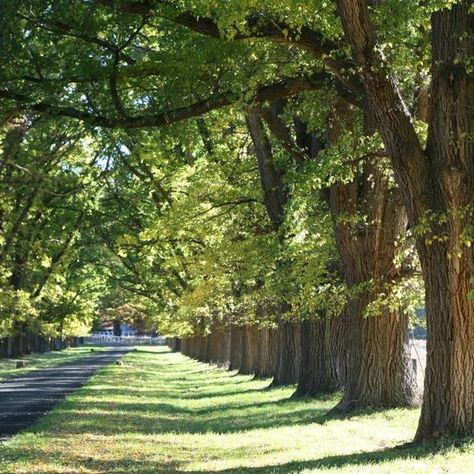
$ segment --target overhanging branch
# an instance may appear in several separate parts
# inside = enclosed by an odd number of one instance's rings
[[[255,14],[248,17],[245,22],[247,31],[238,31],[231,36],[232,40],[256,39],[260,38],[279,43],[283,43],[294,46],[307,51],[318,60],[322,60],[328,69],[342,85],[353,93],[359,94],[364,91],[358,77],[348,73],[354,66],[353,62],[348,59],[334,59],[333,53],[343,48],[345,44],[327,39],[317,31],[304,25],[297,29],[286,23],[272,18],[267,18],[262,15]],[[183,26],[202,35],[214,38],[222,38],[222,34],[215,20],[209,17],[199,17],[189,12],[184,12],[173,15],[166,15],[156,10],[161,5],[173,5],[169,0],[133,0],[116,2],[115,0],[93,0],[97,3],[124,13],[143,15],[149,17],[159,17]]]
[[[210,111],[234,104],[241,98],[230,94],[218,94],[186,106],[156,113],[145,114],[140,116],[120,117],[107,116],[93,113],[73,107],[58,105],[43,101],[33,102],[29,96],[23,93],[0,90],[0,98],[13,100],[17,102],[16,106],[25,110],[72,118],[84,121],[90,125],[107,128],[120,128],[131,129],[136,128],[165,127],[173,123],[200,116]],[[330,76],[322,72],[307,78],[292,78],[284,79],[274,84],[260,87],[255,93],[251,101],[258,102],[272,101],[279,98],[292,96],[302,92],[317,89],[321,84],[330,81]]]

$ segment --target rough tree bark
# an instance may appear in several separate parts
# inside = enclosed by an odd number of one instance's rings
[[[343,399],[336,409],[340,411],[346,411],[363,406],[414,406],[418,400],[416,381],[410,361],[408,319],[400,310],[383,309],[381,315],[364,318],[364,310],[377,296],[377,291],[384,291],[384,285],[400,277],[401,270],[396,267],[394,262],[397,251],[396,238],[406,232],[407,218],[397,188],[392,186],[381,163],[367,159],[361,173],[348,183],[337,182],[330,188],[330,208],[334,222],[337,248],[343,262],[346,282],[350,289],[370,282],[375,288],[360,290],[348,302],[346,320],[348,324],[347,340],[349,364]],[[329,134],[329,144],[336,144],[346,125],[350,126],[351,118],[346,105],[336,104]],[[346,216],[361,214],[366,217],[365,222],[354,222]]]
[[[431,197],[430,210],[449,216],[446,223],[435,225],[432,234],[444,237],[444,241],[434,240],[430,246],[424,237],[418,242],[426,289],[426,303],[428,336],[424,399],[417,440],[448,433],[466,435],[474,433],[474,316],[474,301],[468,297],[474,275],[474,250],[463,243],[463,234],[468,226],[473,226],[474,191],[474,75],[467,70],[467,62],[474,59],[474,15],[469,14],[470,1],[464,1],[448,10],[443,10],[434,14],[432,18],[432,81],[429,126],[429,137],[426,152],[429,160]]]
[[[231,335],[229,329],[224,329],[226,330],[222,330],[220,340],[219,338],[218,359],[217,363],[221,367],[228,368],[230,363],[231,339]]]
[[[329,344],[327,333],[328,320],[324,319],[318,320],[308,320],[301,323],[301,360],[298,381],[298,385],[294,396],[314,396],[332,391],[336,388],[336,382],[332,374],[328,356]]]
[[[255,373],[256,366],[257,366],[258,348],[258,335],[257,328],[253,325],[244,326],[242,333],[242,349],[240,366],[239,373],[244,374],[251,374]]]
[[[474,97],[474,76],[468,69],[468,63],[474,56],[474,44],[472,40],[474,20],[469,10],[471,1],[465,0],[433,14],[431,22],[432,58],[432,76],[427,149],[423,150],[396,82],[378,48],[375,30],[370,22],[367,5],[363,0],[337,0],[338,9],[346,36],[352,48],[353,56],[359,66],[366,93],[387,150],[391,159],[411,225],[415,226],[430,214],[434,217],[429,231],[418,237],[417,242],[426,290],[426,306],[428,337],[426,373],[422,412],[416,437],[418,441],[446,434],[465,435],[474,433],[474,380],[472,373],[474,366],[474,302],[468,298],[474,271],[473,248],[462,244],[461,235],[472,222],[472,207],[474,203]]]
[[[298,382],[301,353],[301,339],[300,341],[301,332],[300,323],[283,322],[279,324],[277,331],[277,343],[278,347],[277,354],[277,367],[273,381],[271,386],[276,386],[290,384],[294,384]]]
[[[208,343],[208,363],[219,365],[219,351],[221,342],[220,340],[221,336],[221,332],[217,328],[213,328],[211,332],[207,337]]]
[[[257,365],[255,373],[256,377],[263,378],[273,377],[275,373],[277,365],[277,334],[275,329],[263,328],[259,332],[259,345],[258,350]]]
[[[330,378],[334,381],[335,387],[342,388],[345,386],[349,370],[349,347],[347,342],[349,327],[347,319],[349,314],[346,309],[340,316],[333,317],[326,321],[327,368]]]
[[[202,362],[208,363],[210,362],[209,343],[209,335],[205,335],[203,336],[199,336],[199,339],[198,360]]]
[[[231,326],[231,344],[230,355],[229,370],[239,370],[241,362],[242,354],[242,336],[243,328],[240,326]]]

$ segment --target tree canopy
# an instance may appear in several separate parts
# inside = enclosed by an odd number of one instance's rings
[[[362,0],[212,1],[120,0],[26,1],[2,1],[0,95],[1,134],[0,187],[0,337],[11,338],[25,331],[51,336],[85,335],[99,315],[130,321],[145,329],[183,338],[208,335],[240,327],[280,330],[282,347],[301,344],[286,332],[290,324],[324,324],[334,341],[327,353],[338,354],[337,385],[345,387],[342,410],[356,403],[372,405],[413,404],[415,398],[404,341],[420,307],[426,305],[430,354],[419,439],[441,432],[472,432],[474,385],[464,374],[474,363],[474,349],[472,322],[474,168],[473,151],[473,11],[469,1]],[[393,395],[374,391],[370,380],[383,380]],[[451,390],[460,384],[465,388],[460,399]],[[440,396],[441,380],[449,380],[449,388]]]

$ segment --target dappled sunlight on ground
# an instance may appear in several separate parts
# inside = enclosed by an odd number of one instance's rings
[[[126,355],[123,365],[113,365],[102,370],[84,387],[27,432],[17,436],[1,447],[0,472],[17,473],[100,473],[221,472],[276,473],[299,472],[469,472],[474,459],[474,452],[469,441],[455,446],[451,443],[420,448],[401,448],[397,446],[410,440],[415,432],[418,410],[390,410],[359,413],[345,418],[329,417],[326,413],[337,402],[338,394],[322,399],[290,400],[294,387],[268,389],[269,380],[257,380],[196,362],[163,348],[147,349]]]

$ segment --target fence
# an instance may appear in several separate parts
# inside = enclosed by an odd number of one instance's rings
[[[166,338],[161,336],[156,337],[140,336],[117,336],[101,334],[93,334],[84,339],[87,342],[97,342],[97,341],[109,343],[128,345],[135,345],[139,344],[144,345],[166,345]]]
[[[423,387],[425,369],[426,367],[426,339],[419,339],[411,338],[410,341],[410,346],[411,358],[412,366],[415,372],[416,378],[418,383],[421,388]]]

